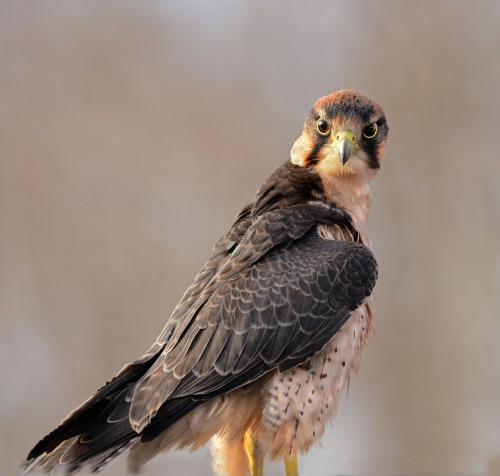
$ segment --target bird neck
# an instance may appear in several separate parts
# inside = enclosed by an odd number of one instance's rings
[[[322,178],[325,194],[328,202],[340,207],[347,211],[352,218],[354,227],[359,233],[362,241],[366,246],[370,247],[370,241],[368,237],[368,217],[371,204],[371,190],[368,182],[363,180],[356,176],[345,177],[347,176],[338,177],[330,175],[324,175]]]

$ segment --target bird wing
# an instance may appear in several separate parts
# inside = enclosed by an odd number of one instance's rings
[[[68,450],[64,459],[75,464],[95,457],[97,466],[102,459],[96,455],[121,447],[128,441],[137,437],[137,433],[131,429],[128,419],[131,394],[151,367],[156,364],[157,371],[166,357],[164,350],[169,341],[178,342],[183,323],[188,324],[194,318],[191,310],[200,308],[200,297],[204,292],[205,300],[209,292],[222,284],[224,275],[229,276],[231,267],[237,264],[241,269],[267,253],[274,247],[285,244],[298,238],[317,222],[334,223],[350,227],[350,218],[344,211],[318,203],[301,206],[315,199],[322,199],[319,186],[319,178],[314,171],[295,166],[287,162],[277,169],[266,181],[257,194],[255,200],[244,206],[229,230],[216,244],[212,255],[183,296],[157,340],[143,356],[124,367],[112,380],[97,391],[94,395],[67,416],[56,429],[42,439],[30,452],[25,467],[35,468],[53,464],[60,459],[56,449],[62,443],[61,450]],[[201,403],[188,397],[171,399],[164,403],[153,422],[161,421],[164,428],[178,419]],[[251,258],[242,251],[246,249],[252,249]],[[300,232],[292,230],[296,223],[302,228]],[[218,374],[206,377],[214,380],[219,378]],[[271,239],[263,240],[268,234],[275,234]],[[252,238],[253,234],[261,235],[256,240]],[[72,438],[81,435],[72,445]],[[223,264],[226,273],[220,272]],[[156,375],[161,382],[161,372]]]
[[[306,202],[263,213],[248,228],[238,245],[223,260],[211,279],[194,300],[186,313],[172,316],[163,332],[165,346],[148,372],[129,392],[127,400],[131,401],[130,422],[136,432],[144,430],[142,438],[147,440],[164,430],[165,422],[158,418],[148,425],[167,398],[187,397],[205,400],[247,384],[273,369],[285,370],[305,361],[317,352],[334,336],[350,315],[372,291],[377,275],[376,262],[371,252],[361,244],[326,240],[320,237],[314,228],[318,223],[335,224],[348,222],[345,211],[321,202]]]

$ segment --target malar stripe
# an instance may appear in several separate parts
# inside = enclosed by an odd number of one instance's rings
[[[316,142],[313,148],[308,155],[304,157],[304,163],[306,167],[308,167],[314,165],[318,163],[320,159],[318,156],[319,152],[321,149],[323,145],[322,143]]]

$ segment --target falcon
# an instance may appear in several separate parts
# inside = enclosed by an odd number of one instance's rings
[[[118,375],[89,398],[31,450],[23,467],[25,471],[58,469],[65,473],[97,471],[123,451],[128,451],[129,468],[135,471],[156,454],[175,448],[197,449],[212,440],[213,467],[216,474],[231,476],[263,476],[264,459],[284,458],[286,476],[298,476],[297,455],[307,451],[322,438],[326,424],[334,417],[340,395],[360,362],[361,352],[372,329],[372,293],[377,277],[377,265],[370,248],[367,226],[371,197],[369,184],[379,170],[387,145],[388,127],[382,107],[358,91],[342,90],[318,99],[305,122],[302,132],[292,147],[290,158],[266,179],[253,200],[243,206],[233,225],[214,246],[214,251],[176,307],[156,341],[142,357],[125,366]]]

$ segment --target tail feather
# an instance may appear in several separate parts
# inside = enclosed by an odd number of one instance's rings
[[[22,471],[26,472],[38,471],[45,472],[51,472],[59,463],[60,459],[65,452],[72,444],[78,437],[74,437],[70,439],[63,442],[53,450],[47,453],[43,453],[34,458],[27,460],[22,467]]]
[[[149,425],[139,434],[132,429],[128,417],[131,403],[128,395],[133,386],[144,376],[154,361],[155,355],[150,360],[129,365],[115,378],[96,392],[93,396],[68,416],[61,425],[41,440],[30,452],[22,470],[29,472],[37,470],[48,472],[61,466],[65,474],[75,473],[81,470],[97,472],[111,460],[129,448],[132,444],[151,441],[166,429],[203,402],[205,400],[194,400],[189,397],[172,398],[163,404]]]
[[[153,363],[154,357],[147,361],[130,365],[116,377],[97,391],[94,395],[75,410],[69,414],[66,418],[59,426],[40,441],[30,452],[27,459],[28,461],[36,458],[44,453],[50,453],[56,449],[60,444],[69,439],[83,433],[109,409],[110,405],[116,406],[115,397],[121,394],[124,388],[128,389],[140,379]]]

